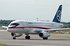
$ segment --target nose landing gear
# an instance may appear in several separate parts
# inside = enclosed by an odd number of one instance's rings
[[[16,34],[15,33],[11,33],[11,34],[14,40],[15,38],[16,40]]]

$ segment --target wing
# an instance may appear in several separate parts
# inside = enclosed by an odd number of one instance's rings
[[[70,28],[58,28],[54,29],[49,29],[45,31],[47,31],[51,32],[58,31],[70,30]]]
[[[55,29],[38,29],[32,30],[38,33],[43,32],[50,32],[61,31],[70,30],[70,28],[59,28]]]

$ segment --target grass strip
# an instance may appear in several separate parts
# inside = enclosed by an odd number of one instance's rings
[[[70,34],[61,34],[51,33],[51,35],[56,36],[70,36]]]
[[[0,46],[5,46],[5,44],[0,43]]]

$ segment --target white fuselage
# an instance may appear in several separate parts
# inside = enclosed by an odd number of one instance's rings
[[[14,21],[10,23],[7,29],[9,32],[20,33],[37,33],[34,31],[38,30],[39,31],[44,29],[48,30],[46,29],[51,29],[60,28],[64,25],[59,23],[53,22],[46,22],[34,21],[29,21],[17,20],[18,21]],[[19,24],[14,24],[14,23],[18,23]],[[16,26],[15,27],[15,25],[16,25]]]

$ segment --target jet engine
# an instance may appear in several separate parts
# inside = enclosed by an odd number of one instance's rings
[[[38,34],[40,35],[39,36],[44,39],[49,39],[47,38],[51,35],[50,34],[49,32],[42,32]]]

